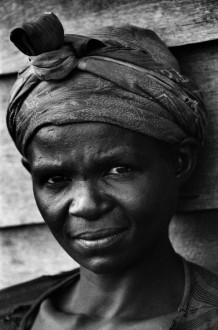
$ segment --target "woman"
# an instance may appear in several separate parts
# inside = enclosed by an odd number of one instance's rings
[[[12,32],[11,39],[20,50],[30,57],[30,66],[21,72],[13,89],[8,110],[7,121],[9,131],[22,157],[22,163],[32,176],[34,194],[39,210],[54,236],[67,253],[80,264],[80,269],[52,277],[41,278],[4,291],[2,295],[2,329],[9,329],[150,329],[218,329],[218,277],[195,265],[189,264],[175,254],[168,239],[168,225],[176,209],[179,188],[190,176],[195,166],[198,148],[203,143],[206,121],[206,112],[199,92],[190,80],[181,74],[177,61],[153,31],[130,26],[118,28],[109,27],[97,32],[90,37],[64,34],[63,28],[56,15],[48,13],[34,23],[28,23]]]

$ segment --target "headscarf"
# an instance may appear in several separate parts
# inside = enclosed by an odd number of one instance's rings
[[[7,123],[9,131],[19,151],[24,155],[27,144],[37,131],[47,125],[60,125],[85,122],[101,122],[111,124],[145,134],[159,140],[171,143],[177,143],[190,136],[202,143],[204,136],[206,121],[206,112],[200,91],[187,77],[181,74],[179,66],[176,60],[165,45],[153,31],[128,25],[119,27],[105,27],[88,37],[72,34],[64,35],[64,29],[58,18],[53,13],[47,13],[35,22],[26,24],[12,31],[11,39],[18,48],[29,57],[30,65],[20,72],[11,94],[7,116]]]

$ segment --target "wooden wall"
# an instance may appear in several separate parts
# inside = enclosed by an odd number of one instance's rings
[[[189,183],[182,192],[180,207],[189,212],[177,214],[170,226],[170,237],[175,250],[186,258],[201,265],[218,272],[218,87],[218,2],[214,0],[147,0],[110,0],[68,0],[48,0],[44,1],[34,0],[7,0],[1,2],[0,11],[1,16],[0,29],[0,151],[1,158],[0,169],[0,279],[0,288],[44,274],[50,274],[75,267],[76,263],[63,252],[45,226],[36,208],[32,193],[31,178],[21,165],[19,155],[8,135],[5,124],[5,115],[10,89],[16,78],[16,72],[26,61],[25,57],[17,52],[15,48],[9,41],[9,31],[26,20],[33,19],[46,11],[52,11],[57,14],[65,27],[65,31],[83,34],[88,33],[91,29],[98,28],[104,25],[128,23],[155,30],[171,49],[180,62],[183,72],[195,79],[205,96],[205,101],[209,115],[208,134],[206,142],[199,158],[198,169]]]

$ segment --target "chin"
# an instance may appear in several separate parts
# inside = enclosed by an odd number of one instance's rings
[[[80,262],[76,261],[80,264],[80,266],[87,269],[92,272],[96,274],[108,274],[117,273],[121,272],[129,267],[133,264],[130,259],[126,260],[124,259],[126,258],[122,258],[122,260],[109,260],[109,258],[103,258],[97,257],[90,260]]]

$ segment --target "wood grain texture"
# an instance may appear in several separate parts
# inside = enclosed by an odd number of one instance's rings
[[[218,208],[218,110],[217,106],[218,102],[218,43],[213,41],[196,45],[179,47],[173,48],[172,50],[179,60],[185,72],[191,76],[198,82],[200,89],[204,92],[205,100],[209,115],[208,136],[198,162],[198,169],[187,187],[182,193],[183,209],[188,210],[207,209]],[[7,131],[5,123],[6,110],[9,92],[15,79],[15,75],[0,77],[0,148],[1,152],[0,175],[1,184],[0,197],[0,226],[4,227],[13,225],[43,222],[36,207],[33,196],[30,176],[22,166],[20,161],[21,157],[12,142]]]
[[[6,226],[30,223],[34,223],[43,222],[37,208],[33,196],[31,178],[29,174],[21,164],[21,157],[14,145],[10,137],[6,127],[6,110],[11,87],[15,80],[15,75],[12,76],[0,78],[0,155],[1,159],[0,166],[0,226]]]
[[[77,265],[64,251],[55,240],[45,225],[28,226],[14,227],[0,230],[0,289],[11,285],[26,281],[45,274],[53,274],[75,268]],[[217,222],[218,211],[207,211],[206,215],[203,212],[187,213],[186,218],[179,216],[172,221],[170,228],[170,237],[175,250],[186,259],[218,273],[218,220]]]
[[[25,21],[34,19],[45,12],[52,11],[58,15],[64,26],[66,33],[88,34],[93,29],[108,25],[133,24],[137,26],[153,29],[169,46],[174,46],[199,42],[216,39],[218,38],[218,2],[215,0],[197,0],[193,1],[185,0],[115,0],[87,0],[47,0],[43,1],[39,0],[7,0],[1,1],[0,12],[1,19],[0,28],[0,74],[16,72],[26,61],[25,57],[17,51],[9,40],[9,34],[12,29],[20,25]]]
[[[54,274],[63,271],[69,270],[77,267],[77,263],[71,258],[65,252],[56,241],[48,229],[45,225],[39,225],[37,226],[30,226],[16,227],[8,229],[0,230],[0,288],[5,287],[32,279],[45,274]]]

